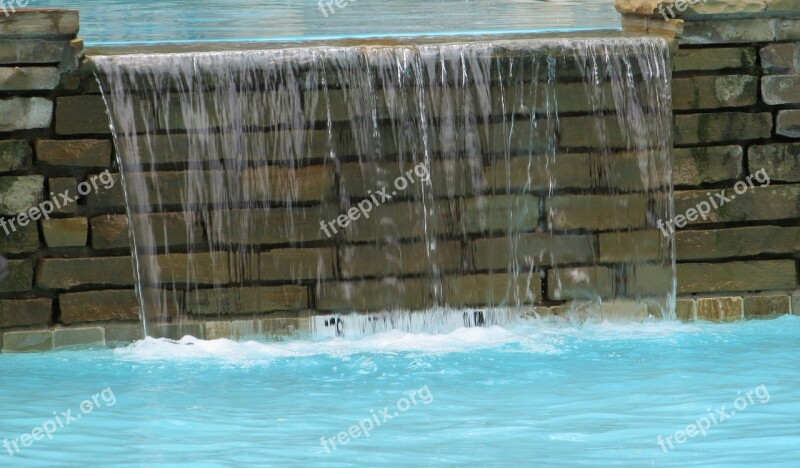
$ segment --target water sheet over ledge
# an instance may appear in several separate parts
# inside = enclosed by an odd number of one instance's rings
[[[219,53],[95,57],[101,86],[110,111],[132,227],[138,282],[147,331],[152,336],[175,335],[175,324],[190,331],[193,321],[323,314],[334,329],[342,313],[406,310],[509,308],[523,312],[537,304],[568,303],[573,311],[589,310],[610,302],[636,316],[672,317],[675,291],[673,247],[656,225],[671,218],[671,116],[668,51],[663,39],[522,40],[424,46],[315,48]],[[362,315],[361,331],[377,315]],[[470,325],[481,325],[478,315],[470,315]]]

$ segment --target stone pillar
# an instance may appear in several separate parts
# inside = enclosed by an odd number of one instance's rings
[[[800,251],[800,170],[800,94],[800,0],[616,0],[616,8],[623,14],[622,25],[627,32],[661,35],[673,39],[677,45],[672,80],[674,123],[676,214],[682,214],[724,188],[732,200],[709,214],[708,219],[691,222],[676,234],[679,294],[687,300],[696,295],[747,296],[744,301],[721,301],[717,303],[744,310],[724,311],[684,303],[679,309],[709,320],[701,311],[712,309],[716,315],[753,317],[789,312],[792,308],[790,295],[797,296],[798,278],[797,256]],[[760,171],[771,179],[769,187],[761,187],[759,181],[739,195],[735,185]]]

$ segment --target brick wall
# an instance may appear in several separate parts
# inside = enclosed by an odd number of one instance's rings
[[[683,213],[722,188],[732,192],[735,184],[762,167],[773,181],[769,187],[758,187],[711,214],[707,222],[691,223],[677,232],[679,317],[728,320],[800,311],[797,289],[800,242],[800,144],[794,141],[800,131],[800,13],[792,1],[759,2],[709,1],[688,8],[666,22],[652,1],[617,0],[627,31],[676,37],[673,85],[675,120],[675,182],[676,213]],[[0,22],[0,215],[7,219],[67,189],[75,195],[78,185],[107,169],[117,173],[105,107],[79,39],[77,11],[20,11],[13,22]],[[7,235],[0,231],[0,251],[11,260],[11,275],[0,283],[0,347],[9,350],[49,349],[74,343],[125,342],[140,336],[139,303],[135,293],[124,198],[118,176],[114,188],[99,191],[57,210],[49,220],[38,220]],[[467,291],[457,298],[465,305],[479,305],[506,277],[485,274],[503,267],[492,254],[482,255],[481,238],[453,245],[452,269],[461,270],[466,261],[474,273],[453,276],[444,291]],[[341,280],[371,276],[370,247],[337,245],[330,248],[330,275]],[[308,254],[317,259],[318,251],[272,249],[259,254],[257,277],[275,283],[287,261],[301,265]],[[629,250],[630,238],[612,232],[594,236],[590,241],[612,261]],[[297,295],[298,310],[313,306],[326,311],[342,307],[342,297],[330,289],[313,299]],[[367,309],[385,306],[384,283],[363,283],[360,307]],[[424,307],[426,285],[410,280],[404,292],[392,300],[399,304]],[[562,169],[579,185],[587,166],[576,153]],[[555,299],[551,279],[547,285],[524,285],[537,299]],[[167,216],[160,221],[178,238],[185,238],[183,219]],[[262,325],[267,330],[303,329],[306,325],[299,320]],[[214,336],[224,324],[217,323],[211,328],[198,328],[196,335]],[[562,250],[581,256],[582,243],[561,245]],[[174,271],[181,271],[181,257],[161,260]],[[416,244],[408,243],[401,258],[414,259]],[[469,205],[458,206],[458,216],[469,221]],[[562,136],[580,147],[581,132]],[[563,125],[568,130],[581,127],[580,117]],[[558,307],[537,307],[537,313],[559,313]],[[534,223],[545,222],[543,209]],[[403,272],[413,270],[415,265],[402,265]],[[374,234],[366,225],[360,232]]]

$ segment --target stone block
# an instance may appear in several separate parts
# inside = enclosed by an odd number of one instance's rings
[[[736,145],[720,146],[688,148],[677,148],[673,150],[674,159],[673,168],[673,181],[675,185],[697,186],[702,184],[706,184],[738,179],[742,175],[743,167],[743,147]]]
[[[705,220],[699,218],[693,223],[711,223],[741,221],[768,221],[784,219],[792,219],[800,217],[800,207],[795,202],[800,196],[800,185],[770,185],[763,188],[754,177],[754,188],[738,195],[733,188],[724,189],[724,197],[729,200],[716,209],[712,209]],[[711,196],[720,203],[719,198],[714,195],[723,191],[719,189],[712,190],[680,191],[675,192],[675,213],[685,213],[690,209],[695,209],[700,202],[707,202]]]
[[[409,244],[371,245],[348,246],[342,248],[339,263],[342,278],[356,278],[422,275],[437,272],[451,272],[459,270],[463,266],[462,251],[460,242],[450,242],[445,241],[437,243],[436,250],[429,252],[423,243]]]
[[[239,287],[189,291],[187,295],[186,309],[188,313],[196,315],[228,315],[265,313],[279,311],[297,311],[309,308],[309,289],[304,286],[261,286],[257,287]]]
[[[27,175],[25,176],[8,176],[0,177],[0,215],[15,215],[27,212],[30,208],[35,207],[43,200],[44,177],[37,175]]]
[[[388,243],[400,240],[423,239],[427,236],[458,232],[458,204],[442,201],[424,206],[420,203],[411,203],[401,202],[381,205],[373,210],[372,214],[369,219],[360,218],[339,232],[344,231],[345,237],[348,241],[361,242],[369,242],[382,241]],[[318,220],[315,229],[320,230]],[[337,219],[333,217],[321,219]]]
[[[601,233],[599,237],[599,261],[605,263],[639,262],[651,260],[660,260],[669,252],[668,239],[658,230],[650,230],[646,231],[636,231]]]
[[[58,64],[62,61],[65,51],[69,46],[68,42],[63,41],[31,39],[10,39],[6,40],[0,40],[0,65],[11,65],[22,64],[26,65],[35,64]]]
[[[722,71],[743,69],[748,71],[754,69],[756,62],[756,56],[755,49],[751,47],[719,48],[690,49],[679,49],[673,61],[675,72],[694,71]]]
[[[77,203],[66,203],[62,205],[61,203],[63,199],[60,194],[64,193],[70,198],[78,193],[77,190],[78,182],[75,178],[69,177],[53,177],[47,179],[47,189],[49,192],[51,200],[53,198],[59,201],[60,206],[55,209],[54,213],[61,214],[72,214],[77,212]]]
[[[50,322],[52,314],[52,300],[45,298],[38,298],[34,299],[8,300],[0,300],[0,329],[31,326],[47,326]]]
[[[646,196],[639,194],[622,194],[620,195],[561,195],[552,197],[547,203],[547,210],[552,227],[557,230],[586,229],[599,231],[621,229],[646,228],[648,211]]]
[[[33,159],[33,153],[31,148],[25,140],[8,140],[6,141],[0,141],[0,173],[30,169]]]
[[[139,226],[150,226],[154,235],[153,239],[155,246],[161,247],[165,246],[176,247],[185,246],[203,239],[202,228],[193,213],[146,213],[133,215]],[[109,249],[130,249],[130,243],[128,215],[101,215],[91,219],[92,239],[93,248],[102,250]]]
[[[26,98],[16,97],[17,98],[0,99],[0,132],[11,132],[21,130],[41,129],[50,127],[53,114],[53,104],[50,99],[35,97]]]
[[[56,102],[56,134],[61,135],[95,134],[111,135],[110,123],[102,96],[85,95],[79,96],[59,97]],[[143,128],[144,117],[138,110],[135,117],[138,128]],[[153,116],[148,115],[151,122]]]
[[[318,287],[317,310],[328,311],[355,312],[363,312],[384,311],[401,309],[416,310],[422,310],[433,306],[433,294],[429,280],[407,279],[400,280],[392,278],[378,281],[339,282],[325,283]]]
[[[170,284],[189,284],[214,285],[225,284],[239,279],[240,265],[235,265],[233,259],[228,253],[222,252],[207,253],[200,252],[188,254],[175,253],[160,255],[145,255],[141,257],[141,261],[153,266],[159,272],[160,282]],[[248,278],[255,278],[255,273],[248,273]]]
[[[675,115],[674,141],[676,145],[706,144],[720,142],[752,140],[768,138],[772,136],[773,121],[771,113],[721,112],[717,113]]]
[[[676,304],[676,315],[677,319],[686,322],[688,322],[696,320],[697,310],[697,305],[695,299],[677,299]]]
[[[778,112],[776,127],[777,134],[793,138],[800,138],[800,110],[783,110]]]
[[[744,261],[720,263],[686,263],[677,265],[678,294],[694,293],[740,292],[782,290],[791,290],[797,288],[797,275],[795,262],[791,260],[765,260],[763,261]]]
[[[791,104],[795,104],[800,103],[800,74],[793,74],[791,75],[780,75],[766,76],[762,78],[762,95],[765,103],[770,105]]]
[[[30,223],[23,227],[18,227],[16,224],[12,227],[5,223],[4,227],[0,232],[0,252],[7,254],[15,254],[36,252],[40,247],[40,243],[38,227],[36,223]]]
[[[324,206],[296,207],[291,209],[279,208],[271,208],[267,210],[216,210],[211,212],[210,221],[208,231],[218,242],[238,244],[300,244],[331,239],[321,229],[320,221],[335,220],[338,213],[329,207]],[[360,220],[353,224],[365,223],[370,220]],[[368,237],[367,240],[374,240],[376,237]]]
[[[759,80],[757,76],[745,75],[721,75],[717,76],[700,76],[688,78],[676,78],[672,79],[673,99],[673,110],[695,110],[753,106],[757,101]]]
[[[34,260],[9,260],[9,272],[8,276],[0,281],[0,293],[7,293],[28,292],[33,288],[34,264]]]
[[[257,320],[217,321],[205,323],[205,339],[210,340],[225,338],[239,341],[266,338],[273,340],[278,340],[300,334],[310,334],[311,324],[308,317],[287,317],[285,318],[272,318]]]
[[[53,333],[49,330],[37,330],[31,331],[6,332],[3,336],[3,353],[19,353],[30,352],[49,351],[53,349]]]
[[[540,198],[525,194],[516,194],[514,195],[498,195],[476,198],[469,198],[461,201],[460,210],[460,221],[462,232],[469,234],[483,233],[532,231],[536,229],[540,222]]]
[[[772,181],[795,182],[800,182],[800,143],[773,143],[771,144],[751,146],[748,152],[748,159],[751,172],[756,172],[763,168]]]
[[[36,145],[36,155],[38,163],[49,166],[94,167],[107,168],[111,165],[112,144],[110,140],[37,140]]]
[[[733,322],[743,320],[744,316],[743,301],[741,297],[716,297],[714,298],[701,298],[697,299],[697,319],[700,320],[715,322]]]
[[[88,348],[105,347],[105,330],[101,327],[83,327],[79,328],[58,328],[53,330],[53,343],[54,349],[71,349]]]
[[[761,66],[766,74],[782,74],[800,70],[800,55],[800,50],[795,43],[779,43],[775,44],[770,44],[760,49]]]
[[[573,299],[584,300],[594,300],[599,297],[606,298],[612,297],[614,293],[614,275],[612,269],[605,267],[593,267],[562,268],[558,269],[548,270],[547,275],[548,299],[553,300],[569,300]]]
[[[744,315],[746,319],[759,318],[768,318],[791,313],[791,297],[788,295],[772,295],[768,296],[748,296],[744,297]]]
[[[76,36],[79,29],[79,15],[78,10],[56,9],[19,9],[20,4],[16,3],[17,11],[13,13],[13,20],[0,22],[0,37],[31,38],[70,38]],[[3,7],[11,9],[4,2]]]
[[[443,285],[443,298],[445,307],[513,307],[525,304],[533,304],[541,301],[541,278],[538,273],[532,274],[522,273],[515,278],[510,274],[484,274],[461,276],[450,276],[445,279]]]
[[[98,189],[91,191],[86,197],[88,206],[95,208],[117,208],[121,209],[126,207],[126,203],[124,189],[121,179],[120,174],[116,173],[111,173],[110,183],[106,185],[98,184]],[[173,194],[177,192],[174,186],[169,193]],[[175,203],[174,200],[165,200],[164,203]],[[158,190],[151,187],[147,187],[151,190]],[[181,202],[177,202],[179,205]]]
[[[704,21],[687,21],[680,37],[680,44],[724,44],[764,42],[772,42],[776,37],[776,23],[770,18],[754,18],[752,19],[727,19]]]
[[[60,322],[67,324],[86,322],[125,320],[131,321],[140,319],[140,304],[135,291],[131,290],[110,290],[67,293],[59,294]]]
[[[124,346],[143,339],[144,337],[142,324],[124,324],[120,325],[116,324],[110,324],[108,325],[104,325],[105,331],[105,337],[106,345],[111,347],[120,346]]]
[[[773,255],[792,253],[796,254],[800,253],[800,227],[758,226],[707,230],[690,230],[677,232],[675,236],[676,242],[677,257],[679,261],[742,257],[748,256]]]
[[[71,258],[57,258],[41,259],[38,265],[36,279],[36,284],[39,288],[66,290],[81,286],[130,286],[134,285],[133,266],[131,256],[121,257]]]
[[[794,295],[793,293],[791,300],[792,310],[792,314],[795,315],[800,315],[800,294],[796,293]]]
[[[571,264],[589,262],[593,261],[596,249],[595,242],[591,236],[585,235],[552,235],[545,233],[532,233],[518,235],[516,248],[512,253],[512,248],[507,237],[483,238],[471,240],[469,246],[476,270],[512,271],[517,267],[522,271],[531,271],[534,267],[549,266],[554,262],[558,264]]]
[[[60,81],[60,71],[55,67],[0,67],[0,91],[22,91],[51,90],[56,88]]]
[[[294,282],[329,279],[334,277],[336,269],[336,253],[334,249],[328,248],[310,249],[290,248],[288,249],[276,249],[261,253],[259,257],[259,278],[263,281],[275,281]]]
[[[46,245],[51,248],[66,247],[82,247],[86,246],[88,238],[88,222],[87,218],[81,217],[75,218],[65,218],[42,220],[42,230]]]

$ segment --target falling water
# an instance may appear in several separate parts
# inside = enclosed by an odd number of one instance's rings
[[[238,52],[99,57],[94,59],[112,122],[129,215],[140,299],[147,334],[162,336],[168,324],[188,326],[196,321],[252,317],[317,315],[311,325],[322,336],[343,328],[362,334],[390,328],[432,330],[506,322],[531,309],[533,303],[556,304],[566,301],[575,314],[612,301],[644,304],[649,314],[671,319],[675,292],[674,257],[670,240],[661,237],[655,223],[671,216],[671,123],[668,50],[663,40],[649,39],[530,40],[400,47],[337,47]],[[371,199],[372,209],[343,229],[335,220]],[[491,286],[485,292],[457,278],[488,274]],[[492,314],[493,306],[516,312]]]

